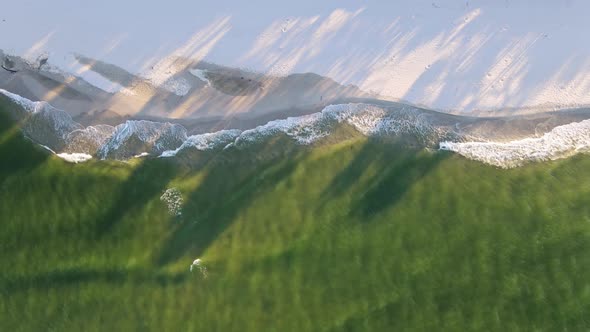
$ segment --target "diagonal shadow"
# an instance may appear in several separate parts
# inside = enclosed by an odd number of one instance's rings
[[[270,190],[295,170],[297,164],[306,152],[296,152],[288,147],[295,144],[288,138],[283,137],[263,144],[255,148],[244,151],[233,150],[221,153],[210,162],[205,169],[206,175],[196,190],[190,195],[184,208],[187,222],[179,226],[170,236],[154,260],[156,264],[163,265],[178,259],[190,251],[200,255],[233,221],[238,213],[242,211],[264,192]],[[269,155],[269,159],[251,160],[263,154]],[[242,155],[250,155],[250,160]],[[286,154],[295,154],[286,158]],[[233,158],[228,157],[233,154]]]
[[[35,168],[44,162],[50,156],[49,152],[38,146],[26,138],[21,131],[21,123],[15,120],[12,109],[19,107],[5,97],[0,95],[0,155],[2,159],[0,163],[0,185],[12,174],[23,172],[27,172]]]
[[[389,157],[382,154],[379,150],[374,147],[376,146],[369,141],[363,145],[359,152],[356,153],[353,160],[346,166],[344,170],[337,174],[333,179],[328,187],[322,195],[325,200],[339,196],[350,190],[355,185],[359,179],[371,165],[376,164],[383,165]]]
[[[96,220],[97,234],[101,236],[107,233],[128,214],[138,210],[154,197],[162,192],[171,179],[176,175],[178,167],[172,163],[164,159],[150,159],[141,162],[132,172],[130,176],[119,185],[117,192],[113,193],[115,199],[113,199],[114,204],[101,216]]]
[[[0,284],[0,292],[6,296],[22,291],[26,291],[30,289],[49,289],[63,287],[67,287],[76,284],[82,284],[92,282],[105,282],[115,284],[123,284],[131,280],[135,283],[152,283],[162,285],[177,284],[183,282],[187,277],[186,273],[165,274],[159,273],[148,273],[142,270],[112,269],[108,270],[86,269],[74,269],[54,271],[28,278],[20,278],[13,280],[3,280]]]
[[[362,195],[361,199],[354,204],[351,212],[362,217],[365,220],[372,215],[380,212],[399,201],[407,191],[411,189],[412,185],[428,174],[432,170],[445,159],[450,155],[446,153],[437,153],[431,154],[407,150],[397,155],[394,163],[386,163],[379,170],[379,174],[371,180],[372,183],[367,192]]]
[[[345,168],[333,178],[330,184],[321,195],[323,203],[354,190],[358,187],[369,188],[358,194],[360,198],[353,202],[350,209],[350,215],[361,217],[365,220],[369,217],[380,212],[399,201],[417,180],[418,181],[432,170],[450,155],[438,152],[434,153],[405,145],[400,141],[387,142],[377,139],[368,139]]]

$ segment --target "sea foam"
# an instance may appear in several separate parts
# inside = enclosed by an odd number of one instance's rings
[[[468,158],[503,168],[519,167],[529,162],[553,160],[568,157],[575,154],[590,151],[590,119],[556,127],[543,135],[505,142],[485,141],[485,138],[472,139],[454,131],[448,126],[433,125],[426,114],[418,109],[410,106],[399,109],[391,109],[375,105],[358,103],[329,105],[320,112],[307,115],[271,121],[255,128],[243,131],[235,129],[195,135],[187,137],[185,128],[176,124],[145,121],[129,121],[116,127],[102,125],[83,128],[65,112],[54,108],[46,102],[35,102],[0,88],[0,93],[8,97],[39,121],[46,123],[45,127],[25,125],[22,131],[40,144],[48,145],[42,138],[50,136],[40,130],[50,128],[59,138],[65,138],[66,150],[55,150],[53,144],[48,150],[67,153],[56,153],[60,157],[71,162],[82,162],[90,159],[96,150],[99,157],[105,158],[120,154],[131,158],[149,151],[134,151],[134,144],[127,146],[129,140],[133,138],[161,157],[174,157],[181,151],[190,148],[203,151],[232,146],[239,148],[281,133],[302,145],[309,145],[333,133],[338,124],[345,123],[353,127],[362,134],[367,136],[415,134],[425,137],[428,143],[438,143],[440,149],[456,152]],[[119,153],[120,148],[126,150]]]
[[[556,127],[550,131],[539,137],[534,137],[506,142],[450,142],[446,141],[440,143],[440,149],[445,150],[452,151],[471,159],[479,161],[502,168],[511,168],[521,166],[529,162],[554,160],[568,157],[578,153],[590,151],[590,120],[584,120],[584,121],[572,123]]]
[[[68,162],[75,163],[79,163],[87,161],[93,158],[92,157],[92,156],[88,154],[80,153],[60,153],[55,155],[63,159]]]

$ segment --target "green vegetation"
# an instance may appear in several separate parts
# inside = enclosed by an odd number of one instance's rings
[[[200,163],[197,170],[164,159],[138,160],[131,163],[96,161],[75,165],[57,159],[21,137],[17,126],[4,115],[0,119],[0,330],[5,331],[305,331],[487,330],[588,330],[590,322],[590,157],[582,156],[510,170],[500,170],[447,153],[404,149],[392,144],[357,137],[251,163],[246,153],[232,159],[223,153]],[[172,186],[184,193],[183,217],[171,217],[159,196]],[[207,278],[187,268],[199,256],[209,271]]]

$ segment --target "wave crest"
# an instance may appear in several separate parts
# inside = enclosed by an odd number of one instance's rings
[[[584,121],[572,123],[556,127],[549,132],[539,137],[528,138],[506,142],[450,142],[446,141],[440,143],[440,149],[456,152],[468,158],[503,168],[511,168],[521,166],[529,162],[553,160],[569,157],[575,154],[590,151],[590,120],[584,120]]]

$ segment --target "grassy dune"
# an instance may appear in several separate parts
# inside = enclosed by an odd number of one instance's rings
[[[263,161],[250,162],[246,153],[234,159],[218,154],[194,170],[167,160],[136,160],[130,163],[93,161],[75,166],[51,156],[21,137],[16,125],[3,115],[0,119],[0,330],[7,331],[304,331],[485,330],[587,330],[590,324],[590,157],[582,156],[510,170],[499,170],[447,153],[418,151],[357,137]],[[183,217],[171,217],[159,197],[166,188],[177,187],[184,196]],[[209,271],[207,278],[187,268],[199,256]]]

